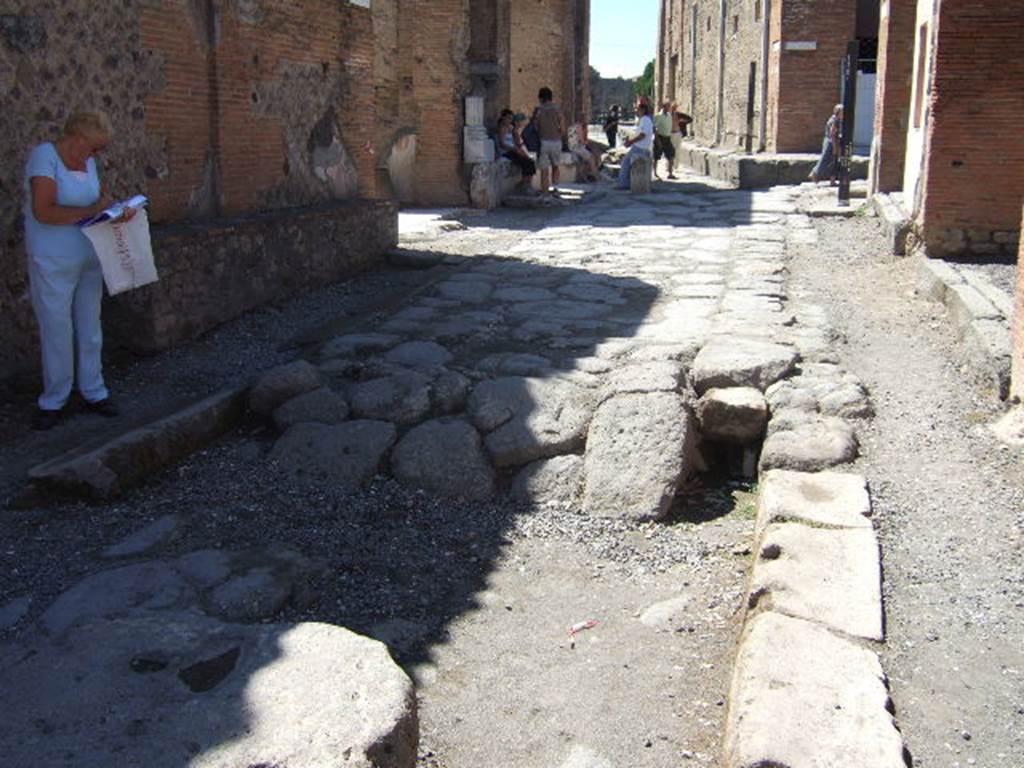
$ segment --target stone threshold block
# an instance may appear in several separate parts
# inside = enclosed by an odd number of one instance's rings
[[[27,504],[35,500],[36,495],[55,495],[77,497],[96,502],[109,500],[166,466],[187,456],[216,439],[240,419],[245,411],[246,387],[223,391],[167,417],[98,444],[88,444],[31,469],[28,474],[31,488],[20,501]]]
[[[903,743],[888,708],[890,702],[881,665],[876,654],[809,622],[772,613],[764,613],[751,620],[743,637],[734,671],[724,747],[724,767],[729,768],[818,768],[846,766],[861,768],[906,768],[903,756]]]
[[[871,529],[871,504],[865,478],[861,475],[827,471],[810,473],[784,470],[769,470],[762,475],[759,486],[757,509],[756,535],[760,536],[769,524],[796,522],[818,527]]]
[[[748,601],[748,607],[771,610],[817,622],[847,635],[875,641],[884,640],[880,558],[877,541],[873,529],[820,529],[797,523],[767,526],[761,538],[751,577]]]

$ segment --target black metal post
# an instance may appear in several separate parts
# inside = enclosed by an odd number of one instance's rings
[[[838,175],[839,180],[838,195],[838,206],[850,206],[850,177],[856,104],[856,83],[859,64],[859,41],[848,42],[847,53],[843,61],[843,117],[839,140]]]

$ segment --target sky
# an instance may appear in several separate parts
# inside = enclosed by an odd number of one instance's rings
[[[655,57],[658,30],[659,0],[591,0],[591,13],[590,63],[605,77],[637,77],[641,75],[646,64]]]

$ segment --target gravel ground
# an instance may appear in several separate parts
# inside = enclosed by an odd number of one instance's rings
[[[1020,768],[1024,751],[1024,510],[1024,452],[998,444],[986,427],[1002,413],[991,392],[975,384],[954,340],[954,329],[941,307],[914,294],[915,262],[888,256],[874,218],[819,221],[820,245],[797,256],[792,265],[795,285],[803,285],[827,307],[845,342],[840,349],[844,364],[864,381],[872,395],[878,415],[862,433],[862,468],[870,482],[883,555],[888,639],[883,651],[883,664],[890,677],[897,717],[916,768],[977,765],[992,768]]]

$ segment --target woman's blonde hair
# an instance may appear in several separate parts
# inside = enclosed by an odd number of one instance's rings
[[[63,131],[64,135],[77,135],[95,137],[100,136],[110,139],[113,131],[109,117],[102,111],[79,111],[72,114],[65,123]]]

